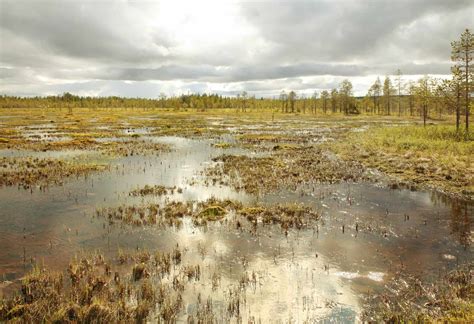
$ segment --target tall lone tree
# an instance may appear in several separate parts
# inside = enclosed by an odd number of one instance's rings
[[[465,98],[465,124],[466,132],[470,131],[469,130],[469,115],[470,95],[470,91],[472,88],[474,69],[471,63],[473,59],[474,53],[474,35],[467,28],[461,35],[460,40],[455,41],[451,42],[452,52],[451,58],[454,63],[455,61],[455,66],[458,66],[463,80],[463,89]]]
[[[338,94],[338,93],[337,89],[332,89],[330,93],[331,105],[332,112],[335,113],[337,112]]]
[[[407,92],[408,96],[408,104],[410,116],[413,116],[414,114],[415,98],[416,90],[416,86],[414,82],[412,81],[411,80],[408,84],[408,88]]]
[[[295,111],[295,103],[297,98],[297,94],[294,91],[290,91],[288,95],[288,100],[290,105],[291,113],[294,113]]]
[[[242,107],[241,105],[242,111],[243,112],[245,112],[247,107],[248,93],[245,91],[243,91],[240,95],[240,96],[242,103]]]
[[[311,100],[312,102],[312,107],[311,105],[312,113],[315,114],[316,114],[317,110],[317,100],[319,96],[318,92],[316,91],[315,91],[312,96]]]
[[[343,80],[340,86],[340,90],[339,92],[342,103],[343,110],[346,115],[349,113],[349,109],[352,102],[352,94],[353,96],[352,88],[353,88],[352,84],[349,80],[345,79],[346,80]]]
[[[394,91],[393,87],[392,86],[390,78],[387,76],[386,75],[383,86],[383,95],[385,103],[386,111],[387,115],[390,115],[391,113],[391,97]]]
[[[453,67],[452,71],[453,77],[452,82],[451,80],[451,85],[455,98],[455,105],[456,119],[456,131],[459,132],[460,124],[460,99],[462,94],[461,92],[462,78],[459,67]]]
[[[374,105],[374,111],[376,111],[376,113],[380,114],[380,101],[379,99],[381,92],[382,87],[381,82],[379,77],[378,76],[376,80],[374,83],[370,88],[373,99]]]
[[[430,77],[426,76],[419,80],[415,91],[417,100],[419,104],[420,108],[420,112],[422,116],[423,121],[423,125],[426,126],[426,122],[428,117],[430,104],[432,103],[432,85],[433,81]]]
[[[323,103],[323,111],[325,115],[327,111],[327,102],[329,98],[329,92],[327,90],[323,90],[321,93],[321,99]]]
[[[456,117],[456,132],[459,132],[460,128],[461,105],[462,89],[462,80],[459,67],[455,65],[452,69],[452,79],[448,79],[442,80],[441,84],[438,85],[438,93],[448,108],[454,110]]]
[[[400,69],[398,69],[396,73],[397,79],[396,77],[397,82],[398,92],[398,115],[401,116],[401,92],[402,84],[401,79],[402,73]]]

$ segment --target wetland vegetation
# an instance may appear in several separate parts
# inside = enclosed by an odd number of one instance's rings
[[[472,139],[458,139],[448,116],[424,128],[416,119],[378,116],[293,115],[267,110],[240,112],[221,109],[207,112],[136,109],[75,109],[72,116],[67,110],[36,109],[37,115],[22,109],[3,109],[11,117],[2,120],[2,183],[2,209],[12,215],[1,220],[9,240],[18,240],[9,255],[4,255],[1,316],[2,320],[97,322],[162,321],[215,322],[268,320],[271,309],[281,302],[287,307],[277,313],[283,321],[291,314],[305,320],[330,318],[343,321],[356,319],[399,320],[443,319],[468,320],[472,317],[472,201]],[[163,136],[160,130],[172,124],[186,129],[198,124],[215,134],[178,132]],[[287,297],[269,297],[282,290],[292,291]],[[27,195],[39,200],[22,208]],[[105,122],[110,130],[107,135],[93,130],[103,128]],[[412,254],[421,253],[426,260],[419,263]],[[424,245],[423,252],[414,252],[411,246]],[[291,289],[292,285],[307,285],[302,291]],[[88,139],[76,141],[64,140],[59,137]],[[80,124],[83,134],[71,125]],[[288,268],[295,275],[286,279]],[[31,138],[31,130],[42,135]],[[355,248],[352,257],[345,254]]]
[[[471,108],[473,37],[468,29],[452,45],[452,75],[441,79],[425,76],[402,85],[401,70],[396,71],[396,88],[392,83],[393,75],[375,79],[364,95],[355,96],[350,79],[341,80],[339,86],[309,95],[288,89],[276,95],[258,98],[243,91],[228,96],[202,93],[144,98],[81,96],[66,92],[59,96],[0,96],[0,322],[25,323],[304,323],[325,322],[474,322],[474,258],[472,246],[474,237],[474,137],[469,125]],[[127,67],[127,78],[140,73]],[[168,50],[156,45],[164,54],[159,59],[168,57]],[[72,79],[77,71],[65,69]],[[220,63],[218,70],[233,70]]]

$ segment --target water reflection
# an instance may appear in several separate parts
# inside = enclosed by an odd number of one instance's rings
[[[1,291],[7,291],[10,283],[22,277],[32,260],[45,263],[54,269],[63,269],[74,254],[99,249],[109,255],[114,255],[118,249],[133,249],[169,250],[178,244],[188,250],[184,262],[204,262],[206,278],[184,297],[190,313],[199,293],[208,296],[212,295],[217,304],[224,299],[222,292],[213,292],[206,285],[212,272],[220,271],[223,287],[236,285],[244,273],[255,273],[258,278],[258,287],[247,293],[244,320],[254,318],[269,321],[293,319],[298,322],[305,320],[326,320],[355,321],[359,313],[362,297],[369,290],[378,290],[397,271],[404,270],[431,276],[460,262],[472,260],[472,237],[473,205],[438,194],[405,190],[393,190],[369,184],[350,184],[320,185],[259,197],[261,203],[301,202],[321,211],[322,219],[316,228],[290,232],[286,238],[278,226],[259,227],[256,234],[237,228],[231,219],[227,223],[211,225],[207,228],[197,228],[189,221],[185,221],[181,228],[136,228],[125,226],[110,226],[102,220],[91,217],[96,208],[124,204],[137,204],[151,200],[161,203],[164,198],[150,197],[130,197],[127,192],[145,185],[177,186],[184,190],[169,198],[175,200],[205,200],[211,197],[238,199],[248,204],[255,203],[255,198],[221,185],[205,186],[199,181],[200,172],[210,165],[213,158],[223,153],[238,154],[251,154],[241,149],[222,150],[211,146],[212,140],[196,140],[174,137],[150,137],[142,135],[148,139],[173,145],[173,151],[155,156],[135,156],[116,159],[109,171],[69,181],[63,186],[31,193],[13,188],[0,188],[0,265]],[[30,153],[0,152],[4,156]]]
[[[450,225],[453,235],[457,237],[462,245],[467,249],[468,249],[472,242],[474,233],[471,228],[472,226],[474,211],[474,204],[458,199],[454,199],[449,197],[444,194],[436,192],[432,192],[431,197],[432,201],[441,205],[450,206],[451,208],[451,218]]]

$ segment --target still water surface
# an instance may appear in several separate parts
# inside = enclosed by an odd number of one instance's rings
[[[82,178],[68,180],[63,186],[30,192],[11,188],[0,188],[0,294],[8,294],[30,268],[31,261],[43,263],[54,269],[64,269],[72,257],[83,252],[97,251],[113,257],[119,249],[171,250],[177,244],[187,250],[183,261],[200,262],[204,265],[203,279],[185,292],[183,318],[194,310],[197,294],[212,296],[216,312],[224,318],[224,288],[213,292],[210,287],[211,274],[219,273],[222,288],[238,283],[243,273],[255,273],[258,280],[254,287],[246,292],[245,310],[242,320],[283,321],[323,320],[352,322],[357,320],[365,295],[383,289],[384,284],[399,270],[433,280],[459,263],[472,261],[472,240],[473,204],[450,199],[436,193],[389,189],[385,186],[365,183],[354,184],[318,185],[302,188],[296,192],[282,192],[256,197],[237,192],[226,186],[214,185],[204,186],[199,173],[213,163],[212,158],[222,154],[253,154],[240,149],[223,150],[211,146],[212,141],[169,137],[149,138],[172,145],[173,151],[149,157],[135,156],[113,160],[110,170]],[[238,199],[245,203],[301,202],[314,207],[323,216],[315,228],[290,231],[286,237],[277,226],[259,227],[256,234],[238,230],[231,221],[199,228],[186,219],[182,228],[136,228],[117,224],[111,226],[102,219],[94,218],[96,208],[163,200],[205,200],[211,197]],[[147,185],[179,186],[183,191],[166,198],[150,197],[143,198],[129,197],[129,191]],[[32,156],[94,159],[94,152],[33,152],[1,151],[1,156]]]

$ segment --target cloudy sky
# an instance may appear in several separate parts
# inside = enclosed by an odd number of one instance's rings
[[[450,60],[450,42],[458,38],[463,29],[474,27],[474,0],[295,0],[291,1],[271,0],[169,0],[165,1],[87,0],[0,0],[0,94],[23,95],[51,95],[68,91],[76,94],[93,96],[114,95],[133,97],[157,97],[161,92],[169,95],[193,92],[211,92],[232,95],[244,90],[257,96],[275,96],[282,90],[295,90],[301,95],[336,87],[345,78],[351,79],[356,94],[365,94],[367,87],[376,77],[393,74],[399,67],[407,80],[426,74],[442,76],[449,74]]]

